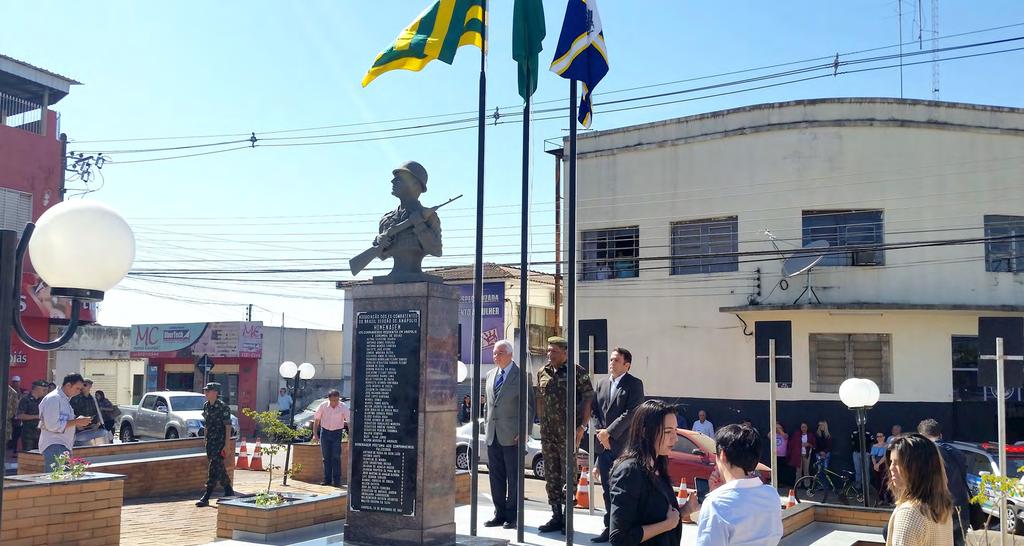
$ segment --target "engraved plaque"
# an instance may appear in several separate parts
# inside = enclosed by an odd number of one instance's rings
[[[355,363],[356,369],[353,396],[352,480],[349,499],[353,510],[411,515],[415,513],[420,363],[420,339],[421,329],[420,310],[361,312],[357,314],[355,337]]]

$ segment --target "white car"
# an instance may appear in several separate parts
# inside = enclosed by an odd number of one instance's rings
[[[525,467],[533,470],[535,476],[540,479],[544,479],[545,473],[544,460],[541,451],[539,424],[533,424],[530,436],[526,445]],[[456,428],[456,469],[461,470],[468,470],[470,466],[470,457],[471,453],[469,447],[471,443],[472,431],[471,423],[467,423]],[[480,455],[479,463],[487,464],[486,431],[486,422],[481,418],[480,423],[479,451]],[[586,465],[588,456],[585,450],[579,448],[577,456],[579,465]]]

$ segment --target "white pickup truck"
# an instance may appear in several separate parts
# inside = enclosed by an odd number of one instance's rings
[[[154,439],[171,439],[183,437],[200,437],[205,435],[205,426],[202,411],[206,399],[203,394],[183,391],[159,391],[147,393],[143,396],[138,406],[118,406],[121,411],[118,421],[120,439],[123,443],[143,438]],[[232,436],[236,436],[239,429],[237,416],[231,415]]]

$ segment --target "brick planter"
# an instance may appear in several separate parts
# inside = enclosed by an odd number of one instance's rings
[[[1,543],[5,546],[23,546],[53,544],[84,546],[117,544],[119,540],[123,498],[124,476],[93,472],[89,472],[77,480],[52,481],[47,474],[8,476],[3,483],[3,506]]]
[[[346,517],[347,503],[347,492],[338,492],[329,494],[315,495],[296,493],[284,493],[285,498],[293,499],[275,507],[262,507],[254,504],[255,496],[219,502],[217,506],[217,538],[263,541],[285,539],[290,532],[305,530],[319,526],[324,528],[335,527],[340,533],[342,522]]]
[[[306,483],[319,483],[323,481],[323,461],[320,443],[316,444],[308,442],[292,444],[291,464],[293,469],[296,465],[301,465],[300,471],[294,474],[293,478]],[[343,441],[340,445],[340,453],[341,483],[347,485],[348,481],[349,453],[349,441]]]

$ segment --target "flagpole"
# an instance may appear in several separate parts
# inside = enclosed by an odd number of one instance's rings
[[[567,350],[568,354],[566,416],[566,507],[565,511],[566,531],[566,546],[573,546],[573,515],[575,483],[571,483],[575,474],[577,454],[576,437],[576,367],[578,355],[576,351],[576,313],[575,304],[577,275],[576,270],[576,172],[577,107],[577,80],[573,78],[570,82],[570,111],[569,148],[568,152],[569,168],[567,187],[567,234],[568,238],[567,265],[568,278],[566,298],[567,322]]]
[[[470,536],[476,536],[478,527],[479,455],[481,376],[482,346],[482,308],[484,200],[486,89],[487,17],[487,0],[483,0],[483,18],[479,81],[479,92],[477,170],[476,227],[473,297],[474,307],[473,311],[472,358],[473,368],[471,389],[472,393],[472,441],[469,448],[471,481],[470,501]]]
[[[524,489],[525,485],[524,472],[526,429],[526,414],[523,410],[526,401],[525,388],[527,377],[523,371],[529,359],[528,302],[528,250],[530,187],[529,181],[530,167],[530,118],[532,97],[526,100],[523,111],[522,185],[521,194],[521,228],[519,314],[519,363],[522,368],[520,379],[520,396],[521,406],[519,414],[519,440],[517,444],[519,471],[517,478],[519,482],[519,495],[517,501],[517,542],[523,542],[525,526],[524,501]]]

